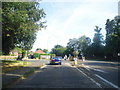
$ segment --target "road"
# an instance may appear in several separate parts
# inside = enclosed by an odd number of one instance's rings
[[[108,63],[108,65],[109,66],[104,65],[107,67],[110,67],[108,68],[104,68],[102,63],[93,61],[88,61],[82,62],[84,61],[79,61],[78,64],[80,66],[72,66],[73,62],[71,61],[64,61],[64,59],[62,65],[49,65],[49,62],[46,62],[46,64],[44,68],[38,70],[33,74],[27,78],[13,85],[11,88],[102,88],[118,88],[118,74],[116,65],[112,66],[110,64],[112,63]]]
[[[83,62],[77,62],[83,67],[78,67],[78,68],[88,75],[102,85],[103,88],[116,88],[120,87],[120,83],[117,82],[120,82],[119,79],[120,71],[119,73],[120,63],[116,62],[99,61],[87,60]]]

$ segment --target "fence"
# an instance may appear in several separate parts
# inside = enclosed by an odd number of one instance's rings
[[[19,56],[0,56],[0,60],[17,60],[15,59]]]

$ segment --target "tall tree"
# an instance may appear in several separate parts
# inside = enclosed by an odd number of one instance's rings
[[[117,59],[118,57],[119,52],[120,54],[120,16],[117,16],[112,20],[107,19],[106,24],[106,47],[105,45],[106,49],[106,55],[108,59]]]
[[[74,39],[69,39],[69,43],[68,41],[67,46],[69,49],[70,47],[72,51],[77,50],[78,50],[78,39],[76,38],[72,38]]]
[[[16,47],[17,47],[21,48],[25,50],[29,50],[31,49],[36,38],[36,35],[37,31],[46,26],[43,24],[46,22],[42,22],[42,18],[45,18],[45,14],[46,15],[43,10],[42,8],[41,10],[39,3],[35,2],[2,2],[2,50],[3,54],[8,54],[10,50],[11,50]]]
[[[81,54],[86,55],[86,50],[91,43],[91,39],[90,38],[85,36],[84,34],[83,37],[82,35],[79,39],[78,37],[78,49]]]
[[[92,52],[93,56],[101,58],[104,57],[104,47],[103,42],[104,44],[103,36],[100,32],[102,28],[100,28],[97,26],[96,25],[94,30],[95,32],[93,39],[93,42],[91,46],[92,50]]]

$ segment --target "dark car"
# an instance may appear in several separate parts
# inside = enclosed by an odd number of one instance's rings
[[[60,57],[52,57],[50,61],[50,64],[56,64],[61,65],[62,63],[62,58]]]

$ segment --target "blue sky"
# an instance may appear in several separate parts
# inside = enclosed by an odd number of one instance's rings
[[[94,29],[96,25],[102,28],[102,30],[101,32],[104,36],[105,38],[105,24],[107,19],[112,19],[117,15],[118,11],[118,1],[120,0],[42,0],[44,1],[40,2],[40,7],[43,8],[46,14],[46,16],[45,20],[47,20],[47,26],[46,30],[42,30],[37,33],[37,38],[34,44],[32,51],[34,51],[38,48],[47,49],[50,51],[54,46],[55,45],[59,44],[63,46],[66,46],[69,39],[75,38],[79,38],[80,36],[85,35],[91,38],[92,39],[94,35]]]

